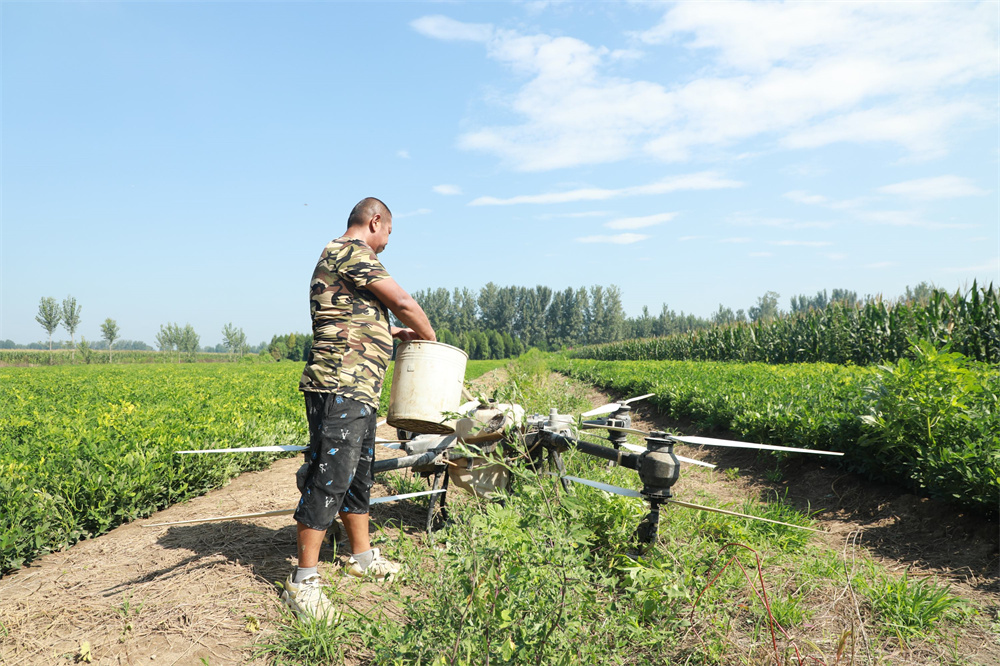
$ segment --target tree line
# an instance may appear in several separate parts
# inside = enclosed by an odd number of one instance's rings
[[[77,347],[75,343],[75,333],[81,321],[81,314],[82,308],[73,296],[67,296],[60,304],[54,297],[44,297],[40,299],[36,320],[48,334],[49,351],[52,352],[52,335],[61,324],[70,334],[72,354],[74,361]],[[115,320],[108,318],[101,324],[102,338],[106,341],[110,360],[114,343],[120,336],[120,330]],[[90,347],[85,338],[81,338],[81,351],[85,354],[89,353]]]
[[[651,315],[647,306],[639,317],[626,317],[622,303],[622,292],[618,286],[597,285],[559,290],[540,285],[534,287],[502,286],[489,282],[477,292],[467,288],[422,290],[412,294],[428,316],[441,341],[463,348],[474,358],[503,358],[516,355],[531,347],[547,350],[613,341],[633,337],[656,336],[693,330],[710,326],[712,321],[670,309],[665,303],[657,315]]]
[[[149,350],[153,348],[140,341],[120,340],[120,330],[116,321],[108,317],[101,325],[102,342],[89,343],[84,336],[78,344],[75,340],[75,333],[80,324],[82,308],[73,296],[67,296],[61,303],[50,297],[41,297],[35,319],[48,334],[48,351],[53,351],[52,334],[62,325],[70,335],[71,360],[75,361],[75,352],[80,351],[85,362],[89,363],[94,350],[107,350],[110,363],[113,350]],[[228,322],[222,329],[223,342],[214,348],[200,348],[200,337],[189,323],[182,327],[174,323],[162,324],[155,340],[161,352],[177,352],[177,361],[181,360],[182,354],[192,359],[198,351],[230,352],[240,358],[249,351],[258,351],[248,346],[246,336],[242,329]],[[16,344],[9,340],[0,341],[0,349],[45,349],[39,342],[24,346]],[[63,348],[64,344],[57,343],[57,347]]]
[[[646,305],[639,316],[626,317],[620,288],[612,284],[554,290],[548,287],[500,286],[491,282],[477,291],[467,288],[419,290],[413,294],[426,313],[440,341],[465,350],[471,359],[498,359],[515,357],[532,347],[545,351],[636,339],[659,338],[705,330],[722,325],[766,322],[790,315],[829,308],[833,303],[852,308],[878,297],[859,298],[856,292],[845,289],[822,290],[813,295],[793,295],[788,312],[779,307],[780,294],[769,290],[747,309],[734,310],[721,304],[708,318],[674,311],[664,302],[656,315]],[[178,361],[202,351],[231,353],[239,357],[255,352],[279,360],[305,361],[312,346],[312,334],[295,332],[274,335],[270,342],[250,347],[243,331],[229,322],[222,330],[223,342],[213,347],[200,347],[200,337],[190,324],[162,324],[155,340],[159,351],[175,354]],[[37,319],[49,334],[49,350],[52,346],[51,335],[62,322],[72,338],[80,322],[80,307],[70,295],[60,304],[51,298],[42,298]],[[103,343],[80,342],[86,349],[121,349],[126,342],[134,349],[150,348],[139,341],[119,341],[117,324],[110,317],[102,325]],[[935,289],[925,281],[914,288],[907,287],[902,301],[925,302]]]

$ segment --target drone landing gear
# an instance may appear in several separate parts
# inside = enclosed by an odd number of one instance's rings
[[[636,539],[640,550],[648,549],[657,540],[660,511],[660,507],[666,501],[661,499],[650,499],[650,511],[640,523],[636,531]]]
[[[435,468],[431,483],[431,490],[443,489],[444,492],[430,495],[429,498],[425,527],[427,533],[430,534],[436,529],[440,528],[442,523],[447,520],[447,508],[445,506],[449,481],[449,476],[445,465],[440,465]],[[436,512],[438,498],[440,495],[440,509]]]
[[[564,478],[566,474],[566,467],[559,451],[549,448],[548,457],[550,471],[554,468],[562,484],[565,491],[569,491],[570,487],[570,482],[568,479]]]

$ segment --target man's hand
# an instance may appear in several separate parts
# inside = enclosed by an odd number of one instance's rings
[[[404,328],[390,327],[391,336],[402,341],[420,340],[422,339],[416,332],[409,328]]]

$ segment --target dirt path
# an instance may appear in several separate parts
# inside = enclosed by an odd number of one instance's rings
[[[35,561],[32,565],[0,580],[0,662],[6,666],[69,664],[79,660],[83,643],[89,643],[93,664],[251,664],[254,647],[282,618],[276,585],[291,571],[295,549],[295,532],[290,516],[231,522],[151,528],[146,525],[193,518],[292,508],[298,499],[293,476],[300,458],[278,460],[268,470],[242,475],[225,487]],[[678,453],[740,468],[739,476],[687,469],[677,487],[679,498],[696,500],[699,490],[726,499],[787,493],[789,501],[816,512],[830,548],[863,547],[894,570],[912,566],[911,573],[947,579],[956,592],[1000,613],[1000,537],[997,524],[963,515],[949,507],[862,482],[820,462],[796,462],[776,472],[755,462],[755,456],[737,451],[689,449]],[[373,506],[374,541],[397,538],[401,532],[421,540],[424,515],[414,503]],[[651,415],[639,404],[634,423],[641,429],[678,427]],[[351,593],[360,607],[376,603],[380,595],[374,586],[357,584]],[[1000,646],[977,647],[977,663],[1000,663]],[[325,547],[320,560],[331,571],[344,557]],[[609,397],[595,390],[589,396],[595,405],[609,401]],[[391,490],[377,483],[372,496],[388,495]],[[378,435],[392,439],[396,432],[384,426]]]

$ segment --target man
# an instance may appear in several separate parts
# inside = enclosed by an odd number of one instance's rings
[[[392,351],[392,339],[436,341],[435,333],[420,305],[391,278],[376,256],[386,248],[392,229],[391,211],[379,199],[365,198],[352,209],[345,234],[325,246],[310,283],[310,306],[314,341],[298,388],[304,393],[310,436],[306,462],[298,477],[301,498],[293,518],[297,521],[298,562],[295,570],[286,581],[282,599],[298,614],[331,621],[336,615],[332,604],[323,593],[317,568],[320,548],[326,533],[339,513],[353,551],[346,570],[349,575],[386,580],[399,571],[399,565],[385,559],[369,542],[369,492],[371,487],[376,417],[382,383]],[[409,328],[390,327],[388,310]]]

